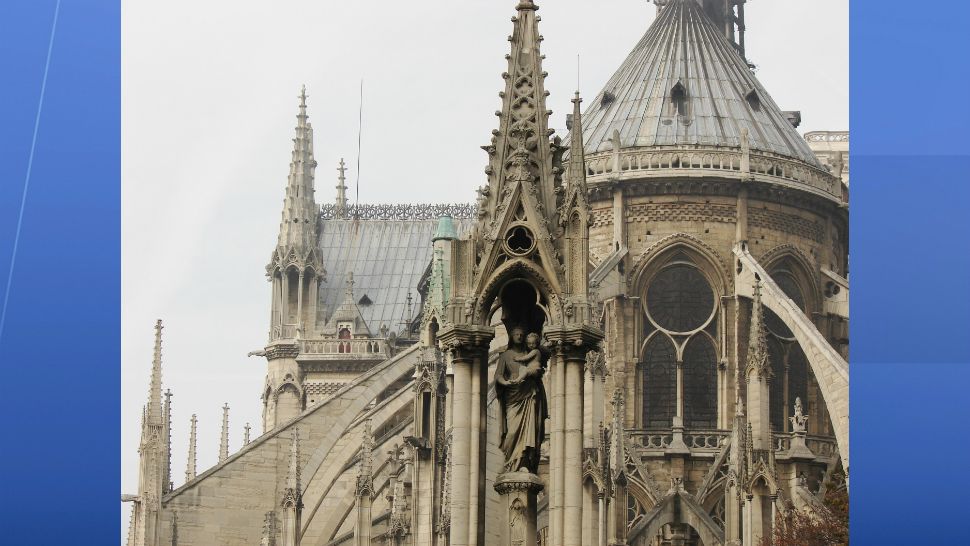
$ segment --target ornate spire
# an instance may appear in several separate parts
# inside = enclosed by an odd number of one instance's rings
[[[508,71],[502,75],[506,82],[505,92],[499,94],[503,100],[501,110],[495,113],[500,119],[499,129],[493,132],[492,143],[484,148],[489,154],[490,161],[486,172],[489,176],[489,202],[486,208],[493,221],[500,215],[504,202],[518,185],[522,185],[524,192],[533,195],[538,214],[556,211],[555,189],[559,183],[561,153],[566,150],[549,142],[548,118],[552,111],[546,111],[544,83],[546,73],[542,71],[541,38],[538,31],[537,7],[531,0],[523,0],[517,5],[518,15],[512,19],[515,25],[511,38],[511,52],[508,56]]]
[[[341,157],[338,169],[338,179],[336,203],[336,213],[338,218],[346,218],[348,201],[346,194],[347,187],[345,182],[346,178],[346,168],[344,159]]]
[[[219,462],[221,462],[228,458],[228,433],[229,411],[229,407],[227,403],[223,407],[223,414],[220,440],[219,455]]]
[[[358,497],[367,495],[373,497],[374,493],[373,480],[373,451],[374,443],[371,428],[373,422],[369,419],[365,421],[361,449],[361,458],[359,471],[357,481],[356,494]]]
[[[313,248],[316,237],[316,223],[318,211],[314,198],[314,171],[317,164],[313,155],[313,130],[308,120],[306,100],[305,85],[301,90],[293,148],[279,235],[279,246],[302,249]]]
[[[163,425],[162,390],[161,370],[162,362],[162,333],[163,327],[161,319],[157,319],[155,326],[155,340],[150,385],[149,400],[146,412],[147,420],[147,424],[152,425]]]
[[[281,505],[285,508],[291,507],[302,508],[302,502],[300,464],[300,444],[299,431],[298,427],[293,427],[291,434],[290,450],[288,468],[286,479],[286,487],[284,491]]]
[[[190,430],[188,454],[185,476],[185,481],[188,482],[192,480],[196,477],[197,447],[197,418],[196,414],[192,414],[190,422]]]
[[[747,376],[753,371],[757,372],[761,380],[767,380],[769,375],[767,341],[764,325],[764,318],[761,300],[761,289],[760,280],[755,281],[750,325],[749,344],[745,374]]]

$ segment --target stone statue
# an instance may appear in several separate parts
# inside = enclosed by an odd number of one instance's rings
[[[542,378],[548,357],[539,344],[540,334],[530,333],[526,339],[524,328],[518,326],[511,329],[509,347],[500,355],[495,373],[495,382],[500,404],[503,411],[500,446],[505,456],[505,471],[514,472],[522,469],[537,475],[540,453],[540,447],[544,437],[544,423],[549,413]]]
[[[793,416],[789,418],[792,425],[792,431],[796,433],[802,433],[806,432],[807,416],[803,414],[803,409],[800,397],[796,397]]]

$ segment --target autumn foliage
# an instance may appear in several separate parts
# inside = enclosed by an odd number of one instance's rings
[[[763,538],[759,546],[847,546],[849,542],[848,522],[849,518],[847,489],[844,484],[832,485],[827,491],[823,499],[824,508],[811,513],[793,509],[779,513],[776,519],[772,536]]]

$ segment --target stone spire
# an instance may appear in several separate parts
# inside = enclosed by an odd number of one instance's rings
[[[770,425],[770,371],[767,340],[764,323],[764,313],[761,300],[761,279],[755,281],[751,313],[747,363],[745,368],[747,407],[747,420],[751,436],[749,440],[755,450],[771,450]]]
[[[755,281],[751,314],[749,344],[745,371],[746,376],[755,371],[765,381],[769,377],[767,339],[764,324],[764,314],[761,299],[761,281]]]
[[[291,434],[289,460],[285,486],[281,500],[282,516],[281,546],[299,546],[299,536],[301,529],[301,512],[303,508],[301,486],[300,463],[299,428],[293,427]]]
[[[336,202],[336,214],[338,218],[346,218],[348,210],[348,200],[346,194],[347,187],[345,182],[346,178],[346,168],[344,159],[341,157],[338,169],[338,180]]]
[[[570,126],[570,150],[568,188],[570,195],[577,191],[584,201],[587,199],[586,190],[586,174],[583,130],[581,108],[582,98],[577,90],[571,102],[574,106]]]
[[[251,427],[250,423],[246,422],[244,429],[244,436],[243,445],[248,445],[251,441],[250,437],[251,431]]]
[[[219,462],[221,462],[228,458],[228,433],[229,411],[229,407],[227,403],[223,407],[223,414],[220,440],[219,455]]]
[[[293,499],[301,497],[301,474],[299,458],[300,450],[300,444],[299,429],[295,427],[291,433],[290,449],[287,475],[286,482],[286,495],[291,495]]]
[[[150,425],[163,425],[162,388],[161,372],[162,362],[162,333],[163,327],[161,319],[157,319],[155,326],[155,339],[150,384],[150,388],[148,405],[146,411],[146,422]]]
[[[562,154],[567,150],[558,137],[549,140],[554,131],[547,126],[552,111],[546,109],[545,73],[542,68],[541,37],[538,30],[537,6],[530,0],[522,0],[517,6],[517,15],[511,19],[514,24],[507,71],[502,74],[506,88],[500,93],[502,108],[495,113],[499,118],[499,129],[493,130],[490,144],[482,147],[489,154],[489,163],[485,171],[488,177],[488,186],[480,192],[482,196],[475,236],[480,265],[477,269],[472,293],[483,291],[488,278],[507,257],[530,260],[541,268],[554,292],[561,292],[564,280],[561,250],[564,240],[556,235],[559,230],[556,216],[562,200]],[[513,240],[511,248],[505,243]]]
[[[364,429],[361,448],[361,453],[360,466],[357,478],[357,496],[370,495],[372,498],[374,494],[373,481],[373,451],[374,443],[371,429],[372,423],[369,418],[364,424]]]
[[[197,418],[196,414],[191,415],[188,454],[185,476],[185,481],[188,482],[192,480],[196,477],[197,447]]]
[[[278,246],[302,250],[312,248],[316,239],[316,226],[318,211],[314,198],[314,171],[317,164],[313,155],[313,130],[308,120],[306,100],[307,96],[304,86],[299,97],[300,101],[289,173],[283,208]]]

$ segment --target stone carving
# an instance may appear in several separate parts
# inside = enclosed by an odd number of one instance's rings
[[[800,397],[796,397],[794,407],[794,412],[793,416],[789,418],[792,425],[792,431],[796,433],[802,433],[806,432],[806,425],[808,418],[807,416],[803,414],[803,406]]]
[[[500,355],[495,374],[496,388],[503,413],[500,446],[506,459],[505,470],[510,473],[523,468],[535,475],[538,471],[540,448],[545,433],[544,422],[548,415],[548,406],[542,380],[548,355],[539,345],[539,335],[531,332],[526,338],[524,328],[516,326],[511,329],[509,347]]]

